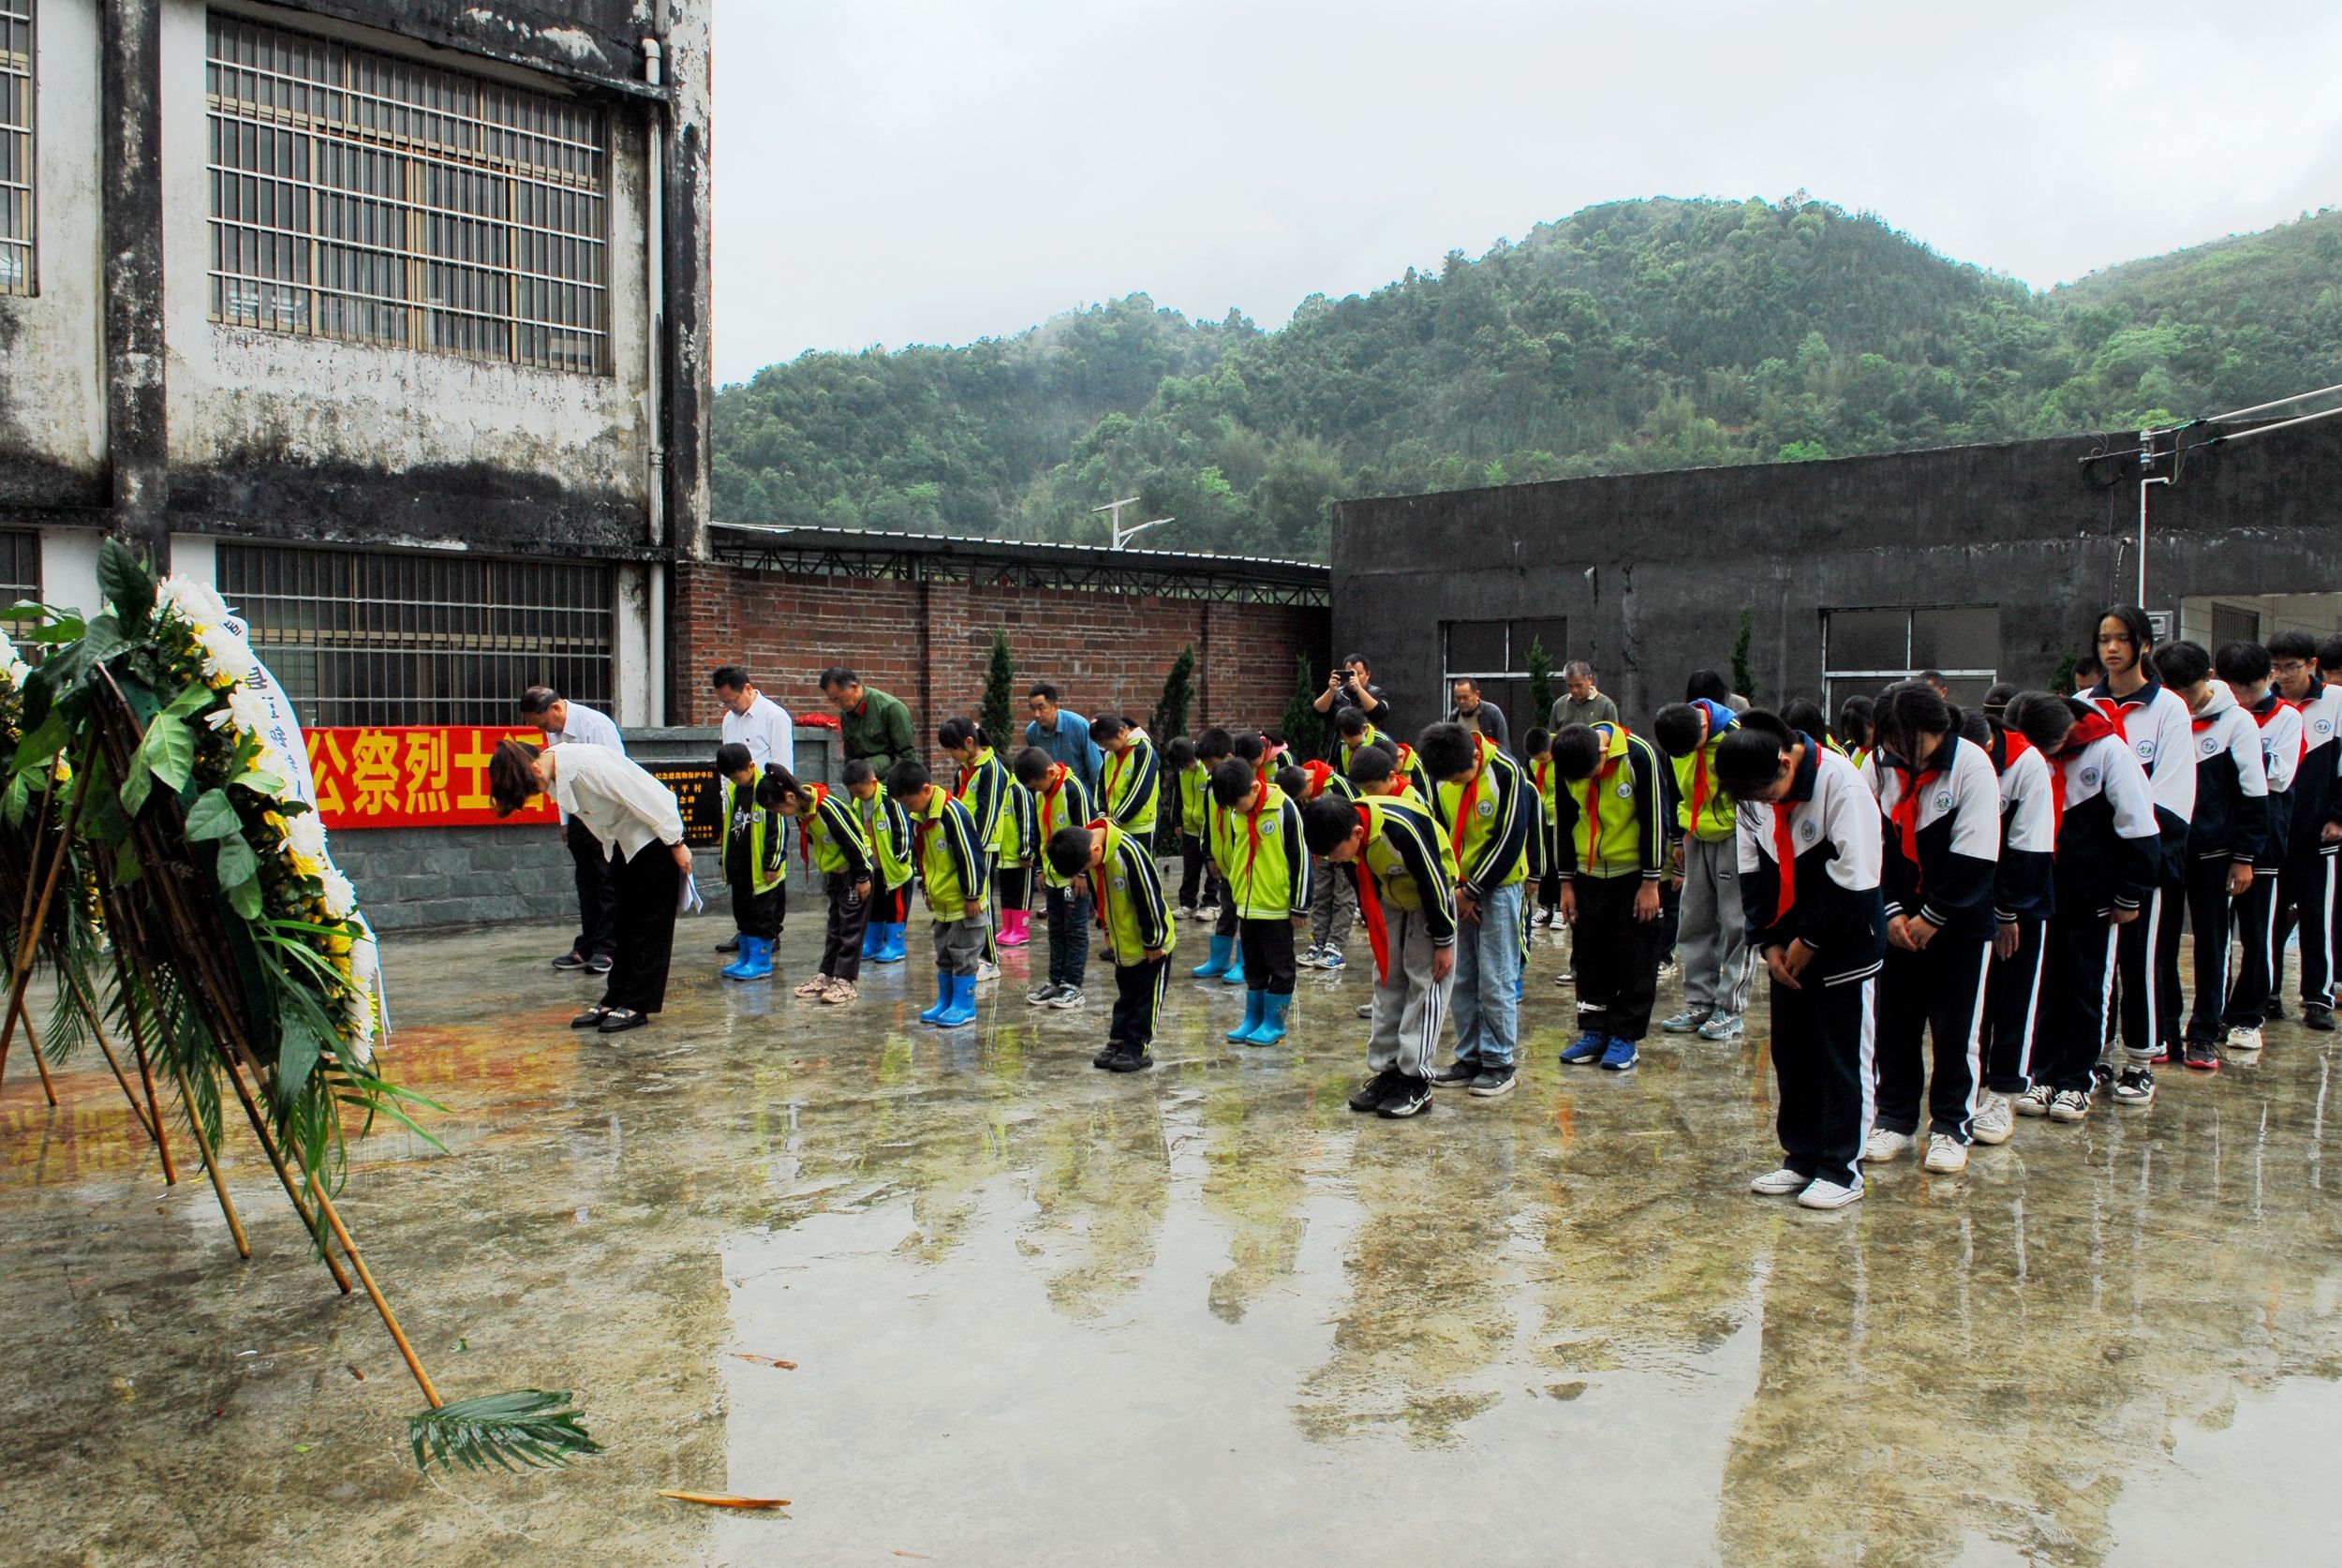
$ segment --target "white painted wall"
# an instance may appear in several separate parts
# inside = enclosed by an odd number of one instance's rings
[[[586,376],[404,349],[221,326],[208,320],[209,211],[204,6],[198,0],[170,0],[163,23],[166,315],[170,463],[195,466],[258,454],[299,462],[334,461],[400,470],[439,464],[477,464],[638,497],[644,493],[646,441],[642,422],[645,367],[643,172],[645,127],[642,114],[613,110],[609,259],[613,375]],[[282,20],[296,30],[320,32],[317,20],[288,14]]]
[[[97,584],[96,565],[100,533],[96,529],[48,528],[41,532],[42,599],[51,606],[86,615],[94,614],[103,599]]]
[[[102,368],[98,44],[98,0],[40,0],[36,29],[37,295],[0,298],[0,450],[93,474],[103,466],[105,418]]]
[[[613,620],[615,717],[623,730],[644,727],[653,723],[650,708],[650,658],[648,599],[648,567],[638,563],[621,563],[615,570],[615,614]]]

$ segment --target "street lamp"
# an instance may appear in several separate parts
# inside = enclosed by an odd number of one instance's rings
[[[1098,508],[1092,509],[1092,515],[1103,512],[1111,513],[1110,522],[1111,547],[1117,549],[1125,548],[1128,540],[1146,529],[1174,522],[1175,517],[1166,516],[1133,525],[1126,528],[1119,524],[1120,508],[1136,504],[1142,497],[1133,496],[1116,500]]]

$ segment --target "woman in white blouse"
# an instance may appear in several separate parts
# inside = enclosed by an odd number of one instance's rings
[[[641,1027],[663,1006],[680,891],[693,863],[675,798],[668,789],[620,752],[588,745],[540,749],[509,738],[499,743],[488,767],[491,799],[499,817],[520,810],[537,794],[550,794],[573,824],[582,823],[611,859],[616,892],[616,949],[601,1001],[572,1019],[571,1027],[615,1033]]]

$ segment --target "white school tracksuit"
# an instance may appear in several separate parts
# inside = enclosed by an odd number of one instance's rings
[[[2256,861],[2254,884],[2234,904],[2233,916],[2242,952],[2228,999],[2225,1021],[2230,1028],[2256,1031],[2264,1021],[2276,979],[2277,920],[2290,846],[2296,777],[2305,750],[2305,726],[2302,711],[2271,689],[2246,713],[2254,720],[2261,748],[2268,799],[2267,831]]]
[[[2227,684],[2214,679],[2190,724],[2198,779],[2185,876],[2188,923],[2192,931],[2196,997],[2184,1031],[2186,1041],[2216,1045],[2224,1039],[2230,972],[2231,899],[2226,887],[2233,866],[2253,865],[2260,857],[2268,828],[2267,773],[2258,724],[2235,701]],[[2157,955],[2157,994],[2166,1008],[2166,1032],[2176,1020],[2179,996],[2177,911],[2172,911]]]
[[[2155,795],[2132,747],[2100,713],[2081,720],[2067,750],[2049,762],[2061,807],[2054,868],[2054,908],[2045,934],[2046,959],[2034,1079],[2059,1092],[2090,1094],[2118,969],[2118,933],[2144,924],[2144,916],[2118,928],[2110,923],[2115,909],[2146,909],[2161,880],[2164,854]]]
[[[2050,763],[2022,734],[1997,728],[1991,758],[1998,774],[2001,836],[1994,896],[1995,924],[2014,926],[2017,945],[2008,958],[1994,957],[1988,989],[1986,1041],[1987,1087],[1995,1093],[2015,1097],[2030,1087],[2046,952],[2045,928],[2054,906],[2054,863],[2060,815]]]
[[[1918,1132],[1922,1076],[1929,1080],[1929,1130],[1968,1144],[1982,1088],[1986,984],[1995,926],[1994,896],[2001,834],[1999,781],[1985,750],[1955,734],[1947,736],[1925,769],[1913,769],[1880,752],[1865,761],[1861,776],[1877,796],[1884,827],[1882,871],[1886,917],[1923,920],[1937,930],[1923,951],[1912,952],[1888,944],[1883,963],[1877,1039],[1876,1122],[1881,1128],[1909,1136]],[[1933,1071],[1927,1072],[1921,1037],[1933,1038]]]
[[[2194,809],[2197,782],[2191,717],[2186,703],[2155,678],[2127,698],[2115,698],[2102,682],[2088,699],[2112,721],[2148,777],[2161,846],[2157,876],[2139,919],[2120,927],[2117,945],[2118,1028],[2107,1030],[2110,1045],[2116,1033],[2130,1065],[2145,1066],[2176,1043],[2177,999],[2162,995],[2157,959],[2166,922],[2178,923],[2186,892],[2187,832]]]

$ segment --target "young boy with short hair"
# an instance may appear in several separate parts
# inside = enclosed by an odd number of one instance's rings
[[[921,1013],[921,1022],[941,1028],[955,1028],[973,1022],[978,969],[988,934],[988,865],[975,821],[964,804],[934,784],[925,766],[907,761],[896,765],[888,780],[891,792],[909,813],[913,836],[914,859],[933,922],[938,989],[936,1005]]]
[[[2302,1027],[2319,1032],[2334,1031],[2332,972],[2337,850],[2342,850],[2342,687],[2321,680],[2319,640],[2306,631],[2287,629],[2268,638],[2275,688],[2302,714],[2305,747],[2296,770],[2289,844],[2278,888],[2278,927],[2272,952],[2275,974],[2266,1017],[2279,1017],[2284,952],[2288,936],[2298,928]]]
[[[1314,879],[1309,946],[1298,958],[1299,965],[1336,972],[1346,967],[1346,935],[1357,913],[1356,872],[1353,865],[1326,865]],[[1329,797],[1347,801],[1356,799],[1356,787],[1327,762],[1311,760],[1300,766],[1305,787],[1297,792],[1305,812],[1309,802]]]
[[[1613,1072],[1633,1070],[1651,1020],[1660,958],[1661,881],[1667,865],[1668,787],[1658,750],[1620,721],[1566,727],[1551,743],[1553,769],[1562,782],[1554,837],[1563,917],[1574,933],[1581,1036],[1560,1054],[1563,1064],[1594,1062]]]
[[[804,862],[822,874],[828,905],[822,960],[817,972],[794,990],[795,995],[832,1004],[850,1003],[857,998],[856,984],[876,866],[875,857],[849,796],[841,797],[824,786],[769,774],[758,786],[758,801],[798,821],[800,851]]]
[[[1214,853],[1211,871],[1223,896],[1215,917],[1215,926],[1206,962],[1190,971],[1195,978],[1219,978],[1224,985],[1245,985],[1246,974],[1238,938],[1240,920],[1236,904],[1227,895],[1226,881]],[[1245,764],[1258,779],[1266,780],[1267,747],[1258,732],[1246,732],[1230,737],[1227,756],[1211,765],[1216,778],[1222,762],[1232,760]],[[1208,854],[1211,847],[1222,807],[1208,790],[1206,809]]]
[[[1045,884],[1049,954],[1046,982],[1027,994],[1029,1004],[1071,1011],[1086,1004],[1083,988],[1088,959],[1089,884],[1082,878],[1060,875],[1044,853],[1038,868]],[[1015,779],[1033,803],[1036,842],[1045,847],[1060,832],[1089,822],[1095,815],[1089,794],[1077,773],[1039,747],[1030,746],[1015,754]]]
[[[1357,753],[1363,748],[1379,746],[1392,752],[1399,779],[1415,791],[1419,802],[1428,807],[1433,804],[1433,781],[1424,768],[1416,747],[1380,732],[1361,710],[1346,706],[1336,716],[1336,727],[1340,739],[1337,761],[1340,771],[1347,775]]]
[[[739,941],[738,955],[719,971],[724,978],[739,981],[767,979],[773,972],[772,954],[785,918],[787,830],[776,812],[759,800],[758,788],[762,776],[746,744],[729,741],[719,746],[715,767],[724,780],[726,834],[722,860]]]
[[[1163,765],[1171,781],[1181,860],[1181,880],[1177,899],[1179,916],[1194,919],[1204,883],[1203,870],[1207,858],[1203,851],[1204,803],[1208,787],[1208,773],[1197,760],[1195,742],[1186,737],[1174,737],[1163,747]]]
[[[2267,773],[2258,725],[2237,702],[2229,685],[2216,677],[2211,654],[2196,642],[2184,640],[2159,647],[2154,655],[2160,679],[2189,706],[2197,776],[2185,872],[2187,923],[2193,933],[2195,998],[2186,1021],[2181,1053],[2184,1068],[2216,1072],[2221,1064],[2218,1046],[2227,1036],[2228,969],[2232,902],[2248,893],[2268,830]],[[2179,993],[2179,922],[2173,910],[2158,954],[2158,985],[2175,999]]]
[[[1245,1019],[1225,1037],[1233,1043],[1270,1045],[1283,1040],[1295,984],[1294,928],[1307,922],[1312,892],[1311,862],[1300,829],[1300,807],[1270,780],[1262,780],[1251,764],[1233,757],[1215,771],[1211,783],[1214,804],[1211,851],[1228,888],[1228,903],[1238,920],[1247,1001]]]
[[[1201,869],[1201,893],[1194,905],[1182,910],[1190,919],[1219,921],[1223,888],[1208,853],[1208,829],[1211,806],[1209,780],[1212,771],[1232,754],[1233,737],[1226,729],[1215,726],[1201,730],[1193,741],[1195,760],[1193,814],[1183,811],[1182,834],[1192,833],[1192,839],[1182,839],[1183,862],[1191,853]]]
[[[905,962],[909,895],[913,875],[913,837],[908,814],[899,803],[892,799],[868,761],[852,758],[842,766],[840,777],[852,801],[856,821],[872,851],[876,871],[862,951],[864,961],[885,965]]]
[[[1354,802],[1328,794],[1311,804],[1303,816],[1306,846],[1334,867],[1354,866],[1377,970],[1368,1052],[1369,1079],[1348,1101],[1351,1111],[1403,1120],[1430,1108],[1430,1080],[1451,983],[1457,928],[1452,889],[1460,877],[1445,834],[1430,811],[1412,800],[1386,794],[1365,795]]]
[[[971,720],[956,716],[943,721],[936,732],[938,747],[957,764],[956,781],[951,794],[966,806],[976,830],[985,884],[995,899],[991,912],[998,924],[988,922],[977,975],[980,984],[998,979],[998,948],[1008,934],[1007,888],[997,883],[1004,865],[1003,850],[1023,836],[1012,798],[1016,793],[1014,780],[999,759],[987,732]]]
[[[2264,1044],[2262,1027],[2275,979],[2276,919],[2282,872],[2290,844],[2295,782],[2305,744],[2303,713],[2272,688],[2273,660],[2260,644],[2240,641],[2224,644],[2216,654],[2216,670],[2255,726],[2260,747],[2267,791],[2267,821],[2250,886],[2233,906],[2242,951],[2240,965],[2224,1010],[2225,1045],[2230,1052],[2258,1052]]]
[[[1176,933],[1150,847],[1103,816],[1086,824],[1059,827],[1046,841],[1046,859],[1054,875],[1069,882],[1087,880],[1114,960],[1117,988],[1106,1045],[1092,1060],[1093,1067],[1116,1072],[1133,1072],[1154,1065],[1149,1048],[1158,1022]]]
[[[1559,915],[1560,883],[1557,851],[1553,841],[1556,819],[1555,794],[1560,783],[1552,765],[1552,732],[1541,727],[1529,730],[1523,744],[1524,762],[1539,806],[1539,821],[1532,832],[1530,877],[1535,893],[1533,927],[1559,926],[1564,924]]]
[[[1468,1082],[1475,1094],[1489,1099],[1507,1092],[1515,1076],[1521,954],[1519,926],[1530,831],[1537,812],[1526,777],[1516,762],[1486,735],[1451,722],[1426,728],[1416,751],[1425,770],[1435,780],[1434,816],[1446,829],[1460,872],[1456,891],[1460,927],[1452,996],[1457,1029],[1456,1058],[1439,1082]],[[1467,1065],[1473,1069],[1468,1080],[1457,1076]]]
[[[1739,724],[1739,716],[1722,703],[1698,699],[1663,708],[1653,718],[1653,740],[1671,761],[1677,803],[1671,865],[1682,886],[1679,937],[1684,1000],[1683,1010],[1659,1023],[1667,1033],[1697,1032],[1704,1039],[1720,1042],[1740,1038],[1754,968],[1747,948],[1747,926],[1742,914],[1734,801],[1717,783],[1715,769],[1719,747]]]

